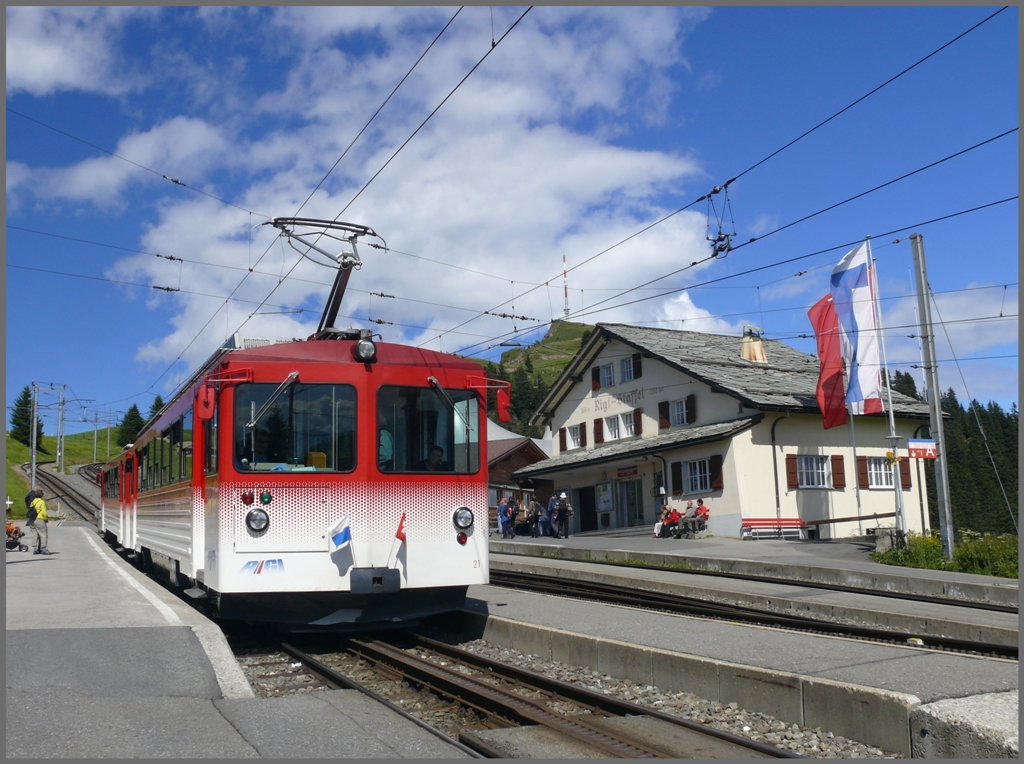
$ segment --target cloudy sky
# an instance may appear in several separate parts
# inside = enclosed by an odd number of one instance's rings
[[[28,382],[68,384],[69,397],[88,400],[86,416],[165,396],[231,334],[302,338],[315,331],[334,272],[291,249],[265,222],[273,216],[324,217],[370,226],[388,243],[387,251],[364,245],[337,324],[372,328],[387,340],[496,359],[503,341],[533,341],[563,312],[562,256],[567,258],[570,320],[618,322],[739,334],[745,323],[812,353],[807,308],[826,292],[830,269],[859,239],[874,238],[890,363],[919,377],[909,233],[923,233],[931,283],[950,341],[940,332],[939,359],[959,358],[970,395],[1008,405],[1017,399],[1018,11],[1003,11],[806,136],[800,136],[989,17],[994,8],[532,8],[447,8],[7,8],[7,406]],[[711,260],[707,236],[734,232],[729,256]],[[941,385],[965,392],[955,364],[941,366]],[[734,177],[727,191],[696,201]]]

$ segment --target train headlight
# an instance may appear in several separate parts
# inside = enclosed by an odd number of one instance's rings
[[[376,356],[376,346],[372,339],[364,338],[357,341],[353,347],[353,354],[356,360],[363,363],[370,363],[374,361]]]
[[[471,510],[466,507],[460,507],[455,512],[453,516],[453,521],[456,527],[462,530],[467,530],[472,526],[474,518]]]
[[[261,508],[256,508],[249,511],[246,516],[245,521],[250,530],[256,533],[264,531],[269,526],[269,517],[266,511]]]

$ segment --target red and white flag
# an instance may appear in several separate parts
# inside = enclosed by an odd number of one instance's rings
[[[404,544],[406,541],[406,537],[404,528],[406,517],[406,513],[403,513],[401,517],[398,529],[396,532],[395,537],[400,540]]]
[[[820,366],[819,378],[816,390],[816,398],[823,415],[823,425],[825,430],[848,422],[843,382],[843,360],[838,317],[834,307],[832,294],[828,294],[816,303],[807,313],[815,332]]]

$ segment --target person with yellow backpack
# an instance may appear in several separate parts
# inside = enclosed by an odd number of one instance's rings
[[[26,524],[34,531],[36,544],[33,554],[51,554],[47,547],[48,535],[47,525],[48,521],[47,508],[44,499],[44,491],[38,487],[35,491],[35,497],[31,502],[26,515]]]

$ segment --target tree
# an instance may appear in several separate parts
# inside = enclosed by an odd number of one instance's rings
[[[152,420],[165,404],[161,396],[158,394],[151,405],[147,415],[147,421]]]
[[[117,444],[122,447],[130,443],[135,442],[137,436],[146,423],[141,414],[136,403],[132,405],[125,414],[118,428],[117,437]]]
[[[891,390],[902,393],[908,396],[920,400],[924,399],[919,395],[914,378],[909,372],[904,372],[897,370],[891,377]]]
[[[30,387],[26,385],[15,402],[11,415],[11,437],[27,446],[31,446],[31,435],[32,397]],[[43,423],[37,416],[37,449],[41,442],[43,434]]]

